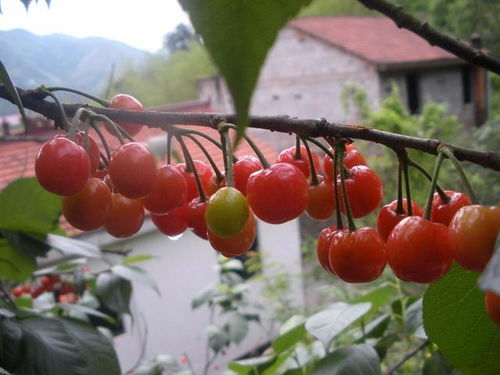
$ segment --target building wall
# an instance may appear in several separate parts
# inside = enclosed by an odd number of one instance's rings
[[[134,324],[129,317],[125,319],[125,333],[115,337],[115,346],[124,372],[133,367],[140,355],[142,342],[146,343],[144,358],[149,360],[159,354],[171,354],[178,358],[186,352],[197,372],[201,373],[205,359],[206,341],[203,333],[209,322],[209,310],[205,306],[192,311],[191,301],[195,294],[205,287],[217,282],[218,276],[216,254],[209,244],[187,231],[177,240],[169,239],[156,230],[149,220],[139,235],[119,242],[103,232],[98,232],[84,235],[81,239],[103,246],[116,248],[131,249],[133,255],[144,254],[152,255],[156,258],[138,265],[154,278],[161,292],[161,297],[148,288],[135,284],[131,303],[134,316]],[[271,278],[276,269],[294,275],[300,274],[302,268],[299,238],[298,219],[278,226],[258,222],[258,243],[263,255],[263,273]],[[221,356],[214,364],[220,366],[221,370],[211,369],[210,374],[220,374],[229,361],[268,341],[270,332],[262,328],[270,325],[265,319],[261,326],[251,322],[248,337],[238,346],[232,346],[225,356]],[[302,307],[304,302],[304,293],[299,277],[293,277],[291,285],[291,299],[294,306]],[[249,296],[254,301],[265,304],[260,294],[261,284],[257,282],[251,282]],[[107,264],[100,261],[94,261],[89,265],[92,271],[107,268]],[[262,311],[265,317],[271,315],[269,311]],[[216,313],[216,322],[221,320]]]

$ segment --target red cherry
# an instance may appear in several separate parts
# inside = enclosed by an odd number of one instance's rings
[[[231,257],[241,255],[249,250],[255,240],[256,234],[256,221],[252,212],[250,212],[246,223],[241,232],[235,236],[228,238],[222,238],[217,236],[208,229],[208,240],[213,248],[227,257]]]
[[[457,192],[449,190],[446,190],[445,193],[450,198],[449,202],[445,203],[440,198],[438,193],[434,193],[432,204],[431,217],[431,221],[440,223],[448,226],[450,222],[457,211],[462,207],[473,204],[467,194],[461,192]]]
[[[45,143],[40,149],[36,157],[35,164],[35,173],[39,183],[46,190],[54,194],[65,196],[73,195],[80,191],[84,186],[89,176],[90,166],[89,157],[83,148],[72,141],[66,138],[59,136]]]
[[[422,283],[429,283],[437,280],[443,276],[448,270],[452,263],[453,249],[449,228],[443,224],[435,223],[418,216],[411,216],[404,219],[395,226],[388,238],[386,248],[388,258],[388,262],[394,273],[399,279],[407,281]]]
[[[188,227],[192,230],[194,234],[203,239],[208,240],[207,227],[205,217],[205,213],[208,205],[208,201],[201,202],[198,198],[194,198],[188,205]]]
[[[82,132],[78,132],[75,138],[75,142],[84,149],[87,153],[89,158],[90,164],[90,171],[93,175],[97,170],[99,165],[100,157],[100,151],[98,146],[94,139],[88,134],[88,143],[87,148],[85,147],[86,143],[86,135]]]
[[[106,232],[115,237],[120,238],[130,237],[138,232],[142,226],[144,219],[144,209],[141,201],[127,198],[118,193],[114,193],[111,198],[111,206],[105,219],[104,226]]]
[[[187,199],[187,184],[183,174],[178,169],[172,165],[165,165],[158,169],[156,178],[151,193],[146,197],[142,199],[145,208],[151,212],[157,214],[163,214],[186,203]]]
[[[15,297],[21,297],[24,292],[23,287],[21,286],[19,286],[12,289],[11,294]]]
[[[60,290],[60,294],[76,293],[76,290],[73,284],[67,282],[63,282],[61,285]]]
[[[306,148],[302,145],[300,148],[300,158],[295,158],[296,146],[284,150],[278,155],[277,159],[277,163],[288,163],[293,165],[299,169],[304,174],[307,179],[310,175],[310,170],[308,154]],[[312,152],[312,159],[317,173],[320,167],[319,163],[319,159],[316,153]]]
[[[45,290],[46,289],[42,286],[39,286],[34,289],[31,290],[31,296],[32,298],[36,298],[42,294]]]
[[[352,144],[346,144],[345,147],[344,162],[344,166],[349,169],[355,166],[362,165],[367,165],[366,161],[362,155],[356,147]],[[333,160],[326,154],[323,159],[323,169],[326,176],[331,180],[333,180]],[[334,156],[335,151],[331,148],[329,150]]]
[[[247,196],[247,186],[248,180],[251,174],[262,169],[262,165],[257,157],[249,155],[240,157],[237,162],[233,164],[233,171],[234,187],[240,191],[243,195]]]
[[[255,172],[250,176],[247,186],[247,196],[249,204],[251,208],[257,217],[266,222],[273,224],[280,224],[298,217],[307,207],[309,190],[307,181],[304,175],[299,169],[292,165],[287,163],[277,163],[266,169]]]
[[[187,229],[188,223],[188,206],[189,205],[185,204],[181,206],[172,210],[165,214],[161,215],[151,214],[152,221],[159,230],[164,234],[168,236],[173,237],[181,234]]]
[[[381,236],[386,242],[390,233],[395,226],[402,220],[408,216],[407,211],[407,201],[405,198],[403,201],[403,209],[405,213],[398,214],[396,211],[397,207],[397,200],[392,201],[391,203],[384,206],[379,212],[377,220],[377,229]],[[412,205],[413,216],[422,216],[423,212],[421,208],[414,202],[412,201],[411,205]]]
[[[112,97],[111,102],[111,108],[115,109],[134,110],[142,110],[144,109],[141,103],[135,98],[129,95],[123,94],[117,94]],[[124,122],[120,121],[121,122],[117,122],[130,136],[134,136],[136,134],[142,129],[143,125],[141,124]],[[109,130],[107,126],[106,125],[106,129]],[[113,134],[115,132],[109,131]]]
[[[85,231],[89,231],[99,229],[103,224],[111,205],[111,194],[107,185],[100,179],[91,176],[87,181],[83,189],[76,194],[63,198],[62,205],[62,212],[69,224],[78,229]]]
[[[323,268],[328,272],[334,275],[334,273],[330,266],[329,257],[329,250],[333,234],[337,230],[335,225],[332,225],[325,228],[321,231],[317,241],[316,252],[318,261]]]
[[[132,142],[122,145],[114,152],[108,166],[109,175],[115,188],[124,196],[131,199],[140,199],[145,197],[151,193],[156,177],[156,170],[154,158],[148,148],[142,144],[137,142]]]
[[[309,193],[308,204],[305,212],[312,218],[318,220],[325,220],[331,217],[336,208],[334,196],[334,188],[331,180],[324,180],[323,176],[318,176],[321,180],[319,184],[315,185],[309,185]]]
[[[376,209],[381,202],[383,193],[382,183],[376,172],[365,166],[355,166],[348,170],[346,179],[345,180],[345,186],[348,200],[352,215],[355,218],[361,218],[366,216]],[[337,183],[340,194],[341,211],[345,214],[345,210],[343,202],[340,179],[340,175],[337,178]]]
[[[224,175],[221,180],[218,180],[217,175],[213,174],[208,185],[206,190],[206,194],[210,196],[214,194],[220,189],[224,187],[226,187],[226,180]]]
[[[70,293],[62,294],[60,294],[58,299],[59,301],[59,303],[64,303],[73,304],[77,302],[79,298],[80,297],[76,294],[71,292]]]
[[[365,227],[352,232],[345,230],[337,230],[333,232],[329,250],[329,257],[330,267],[338,277],[347,282],[356,283],[370,282],[377,279],[384,270],[386,263],[385,243],[378,232],[373,228]]]
[[[500,327],[500,296],[490,291],[488,291],[485,296],[485,302],[486,310],[488,314],[495,324]]]
[[[187,194],[187,201],[189,202],[193,199],[200,196],[199,195],[197,187],[195,177],[193,172],[186,172],[186,167],[185,163],[180,163],[174,166],[176,169],[183,174],[187,184],[188,193]],[[203,188],[206,194],[210,189],[210,182],[212,178],[213,174],[212,170],[208,165],[203,162],[198,160],[193,160],[194,164],[197,171]]]

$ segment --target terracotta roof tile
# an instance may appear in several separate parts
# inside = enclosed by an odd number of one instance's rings
[[[455,56],[440,48],[431,46],[428,42],[408,30],[398,28],[391,19],[384,17],[307,17],[295,19],[291,22],[290,26],[349,52],[375,64],[395,64],[443,60],[459,60]]]

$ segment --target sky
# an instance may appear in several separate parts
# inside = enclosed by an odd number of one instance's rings
[[[177,0],[52,0],[49,9],[44,0],[32,1],[28,13],[20,0],[1,0],[0,30],[6,30],[21,28],[42,35],[56,33],[60,33],[78,37],[96,36],[120,41],[141,49],[154,52],[162,47],[163,38],[166,33],[173,30],[178,23],[188,23],[188,17],[183,11]]]

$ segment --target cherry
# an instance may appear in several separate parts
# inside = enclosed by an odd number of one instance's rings
[[[248,216],[248,219],[242,231],[233,237],[227,238],[223,238],[219,237],[209,230],[208,231],[208,239],[212,247],[217,251],[221,253],[226,257],[231,257],[241,255],[250,249],[256,237],[256,221],[254,215],[250,212]]]
[[[104,226],[106,232],[115,237],[120,238],[130,237],[139,231],[142,226],[144,219],[144,209],[141,201],[127,198],[118,193],[114,193],[111,198],[111,206],[105,219]]]
[[[379,212],[377,219],[377,229],[381,236],[386,242],[390,233],[395,226],[402,220],[408,216],[407,211],[407,200],[403,200],[403,207],[404,213],[396,213],[397,205],[397,200],[393,200],[390,204],[385,205]],[[414,202],[412,200],[411,204],[412,206],[413,216],[422,216],[423,212],[421,208]]]
[[[348,201],[352,216],[355,218],[361,218],[366,216],[377,208],[381,202],[383,193],[382,183],[376,172],[365,166],[355,166],[347,170],[347,176],[345,180],[345,185]],[[341,211],[345,214],[345,208],[343,202],[340,179],[340,175],[337,178],[337,183],[340,194]]]
[[[447,272],[453,261],[453,249],[450,232],[448,227],[440,223],[435,223],[418,216],[410,216],[399,222],[394,228],[388,238],[386,248],[388,262],[394,273],[400,280],[422,283],[429,283],[438,280]]]
[[[187,185],[188,192],[187,195],[187,201],[189,202],[193,199],[200,196],[199,195],[197,187],[195,177],[193,172],[188,172],[185,170],[186,166],[185,163],[179,163],[174,167],[184,175]],[[210,189],[210,184],[213,174],[211,168],[205,163],[201,161],[197,160],[192,160],[198,173],[203,188],[207,193]]]
[[[100,151],[98,146],[95,140],[88,134],[88,143],[87,148],[85,147],[86,143],[86,135],[82,132],[77,132],[75,139],[75,143],[82,147],[87,153],[89,158],[90,166],[90,172],[93,176],[98,169],[100,158]]]
[[[62,212],[69,224],[78,229],[85,231],[89,231],[99,229],[103,224],[111,205],[111,194],[107,185],[100,179],[91,176],[87,181],[83,189],[76,194],[63,198],[62,205]]]
[[[352,144],[345,144],[344,164],[345,168],[351,168],[355,166],[362,165],[366,165],[367,164],[364,158],[357,148]],[[326,154],[323,159],[323,169],[326,176],[331,180],[333,180],[333,160]],[[332,147],[328,150],[335,156],[335,152]]]
[[[208,201],[200,201],[200,198],[194,198],[188,205],[188,227],[192,230],[194,234],[203,239],[208,240],[207,227],[205,218],[205,214],[208,203]]]
[[[296,150],[296,146],[281,151],[277,158],[277,163],[288,163],[293,165],[299,169],[303,173],[306,178],[310,178],[310,173],[309,158],[305,146],[301,145],[300,148],[300,158],[295,158]],[[316,171],[318,171],[320,167],[319,164],[319,159],[316,153],[312,152],[312,157],[313,161]]]
[[[175,167],[171,165],[165,165],[158,169],[157,174],[151,193],[142,200],[144,207],[154,214],[163,214],[186,203],[188,191],[187,184],[183,174]]]
[[[218,190],[210,199],[206,208],[205,217],[208,229],[217,236],[223,238],[228,238],[233,237],[242,231],[248,219],[249,211],[248,202],[241,192],[232,187],[225,187]]]
[[[325,180],[322,176],[318,176],[320,180],[319,184],[315,185],[309,185],[309,193],[308,204],[305,212],[312,218],[318,220],[325,220],[331,217],[336,207],[334,196],[334,188],[331,180]]]
[[[495,324],[500,327],[500,296],[491,291],[488,291],[485,296],[485,302],[486,310],[488,314]]]
[[[64,137],[58,136],[42,145],[36,157],[35,164],[35,173],[38,181],[43,188],[51,193],[63,196],[67,196],[75,194],[83,188],[89,176],[90,168],[90,162],[89,157],[83,148],[72,141]]]
[[[332,225],[325,228],[321,231],[317,241],[316,252],[318,260],[320,264],[325,270],[333,275],[334,273],[330,266],[329,257],[329,251],[332,238],[333,234],[337,230],[335,225]]]
[[[240,157],[237,162],[233,164],[233,171],[234,187],[240,191],[243,195],[247,196],[247,186],[248,180],[251,174],[262,169],[262,165],[257,157],[249,155]]]
[[[279,224],[293,219],[297,217],[306,209],[308,201],[308,184],[304,175],[299,169],[292,165],[287,163],[277,163],[268,168],[253,173],[249,178],[247,186],[247,196],[250,206],[257,217],[266,222],[273,224]]]
[[[371,282],[379,277],[385,268],[386,262],[385,244],[379,233],[373,228],[365,227],[352,232],[345,230],[337,230],[332,232],[329,253],[330,269],[340,278],[345,281],[353,283]]]
[[[142,104],[135,98],[129,95],[125,94],[117,94],[112,97],[111,102],[111,108],[115,109],[134,110],[144,110]],[[118,124],[131,136],[135,135],[142,129],[143,125],[135,123],[131,123],[119,121]],[[113,135],[115,132],[110,131]],[[109,130],[108,127],[105,129]]]
[[[151,214],[152,221],[155,225],[162,233],[172,237],[182,234],[187,228],[188,224],[188,207],[187,203],[164,214],[162,215]]]
[[[450,200],[446,203],[442,201],[438,193],[434,193],[432,204],[431,217],[431,221],[441,223],[448,226],[450,222],[455,214],[460,208],[464,206],[471,205],[472,203],[468,195],[464,193],[448,190],[444,191]]]
[[[124,196],[131,199],[139,199],[144,198],[151,193],[156,177],[156,170],[154,158],[148,148],[142,144],[137,142],[131,142],[122,145],[114,152],[108,166],[109,175],[115,188]]]

